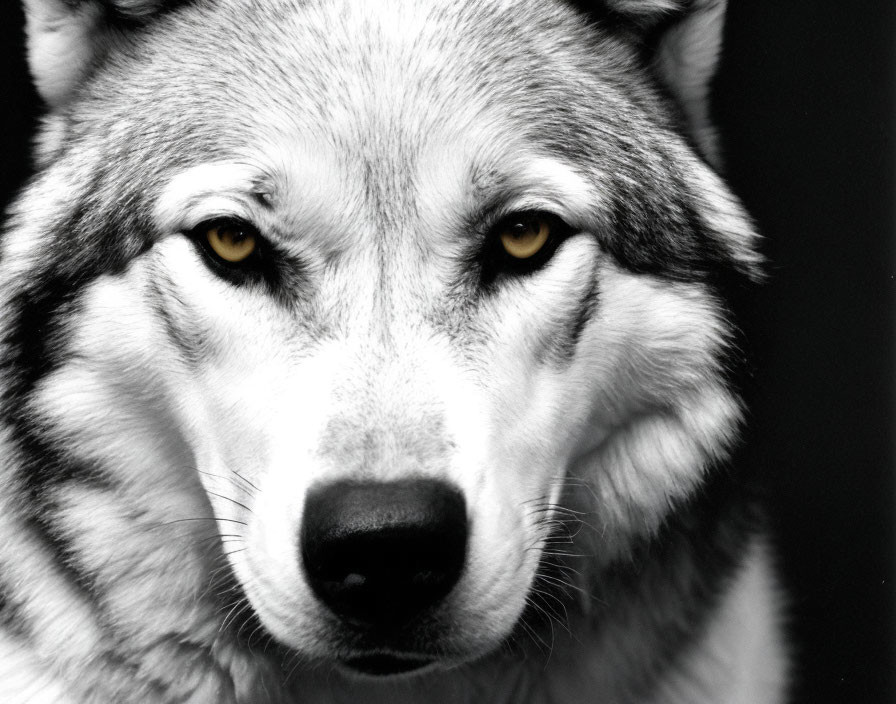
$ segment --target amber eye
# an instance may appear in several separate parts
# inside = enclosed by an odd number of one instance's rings
[[[527,259],[538,253],[544,246],[550,237],[551,231],[550,223],[546,218],[536,215],[532,215],[509,221],[501,230],[499,234],[501,243],[506,253],[517,259]]]
[[[238,263],[244,261],[255,251],[257,243],[255,235],[250,231],[245,230],[234,224],[223,223],[211,226],[205,231],[205,236],[212,251],[223,260],[230,263]]]

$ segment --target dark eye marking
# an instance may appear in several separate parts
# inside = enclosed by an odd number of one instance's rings
[[[255,226],[245,220],[229,217],[221,217],[203,221],[185,233],[197,248],[207,266],[217,275],[233,284],[238,285],[261,281],[271,281],[276,272],[276,251],[260,234]]]
[[[500,278],[506,276],[516,277],[528,275],[544,267],[564,241],[575,232],[574,228],[558,216],[550,212],[533,210],[516,212],[503,217],[489,229],[481,255],[480,264],[482,284],[487,287],[492,285]]]

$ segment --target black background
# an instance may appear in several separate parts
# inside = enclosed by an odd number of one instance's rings
[[[896,597],[894,586],[894,404],[894,236],[896,232],[894,114],[896,91],[896,4],[892,0],[847,2],[733,0],[730,4],[724,59],[716,88],[716,118],[722,130],[730,183],[746,204],[767,240],[772,279],[760,296],[761,316],[754,329],[761,373],[753,427],[773,483],[782,571],[789,587],[798,681],[795,701],[803,703],[891,704],[896,701],[894,637]]]
[[[759,455],[771,480],[781,571],[788,589],[796,678],[795,703],[891,704],[896,701],[894,640],[896,601],[893,578],[896,547],[893,416],[894,296],[896,209],[894,106],[896,102],[896,4],[891,1],[731,0],[725,50],[716,86],[714,112],[721,130],[728,179],[756,219],[765,238],[772,279],[758,296],[754,335],[760,374],[752,422]],[[0,51],[3,110],[0,126],[0,196],[5,202],[28,174],[28,140],[38,106],[24,70],[21,14],[16,1],[6,0],[0,10]]]

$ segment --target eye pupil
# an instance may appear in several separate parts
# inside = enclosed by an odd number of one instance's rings
[[[532,234],[533,230],[530,223],[526,222],[517,222],[510,228],[510,235],[515,238],[521,238]]]
[[[228,228],[220,227],[222,228],[213,228],[215,237],[216,236],[224,243],[229,246],[239,245],[239,243],[246,239],[245,233]]]

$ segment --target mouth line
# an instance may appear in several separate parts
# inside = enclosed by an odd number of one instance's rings
[[[374,677],[385,677],[408,674],[424,668],[433,663],[432,659],[415,656],[400,656],[382,653],[375,653],[344,659],[343,665],[355,672]]]

